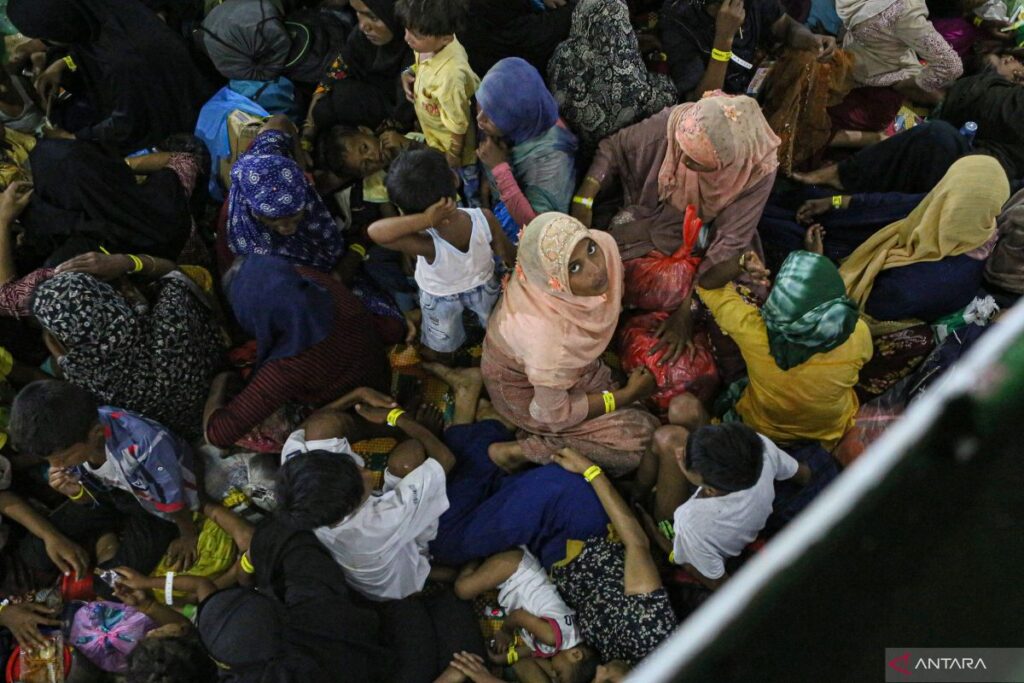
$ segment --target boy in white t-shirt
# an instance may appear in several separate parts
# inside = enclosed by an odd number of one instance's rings
[[[420,291],[420,303],[423,319],[421,341],[434,355],[454,353],[465,341],[466,336],[462,321],[463,310],[469,309],[476,315],[482,326],[486,328],[490,313],[501,292],[494,265],[495,253],[510,270],[515,261],[515,248],[505,235],[498,220],[489,210],[455,208],[457,180],[441,153],[429,148],[404,151],[391,165],[386,182],[389,197],[404,215],[375,221],[368,229],[369,236],[376,243],[416,259],[415,279]]]
[[[299,529],[312,529],[342,568],[350,586],[369,599],[380,600],[401,599],[422,590],[431,571],[427,545],[437,534],[438,520],[448,507],[446,477],[456,461],[452,453],[432,432],[396,406],[392,399],[368,388],[361,388],[314,413],[287,441],[282,451],[282,467],[278,478],[282,513]],[[404,433],[409,438],[399,444],[389,456],[384,488],[381,492],[373,491],[373,474],[364,467],[363,459],[352,451],[349,441],[380,435],[385,430]],[[368,424],[362,424],[344,411],[352,407]]]
[[[764,527],[771,514],[775,495],[774,481],[791,479],[804,486],[811,480],[811,470],[781,450],[770,440],[740,422],[702,427],[690,434],[681,466],[684,474],[698,490],[675,511],[673,548],[669,560],[684,567],[707,587],[714,589],[726,579],[725,561],[740,554]]]
[[[600,661],[596,651],[584,643],[576,626],[575,612],[567,606],[538,560],[524,547],[492,555],[481,563],[470,563],[463,568],[455,583],[456,596],[469,601],[489,590],[498,589],[498,604],[505,610],[506,617],[501,629],[495,636],[494,652],[506,663],[511,664],[523,657],[534,657],[542,660],[556,672],[555,680],[568,682],[591,681]]]

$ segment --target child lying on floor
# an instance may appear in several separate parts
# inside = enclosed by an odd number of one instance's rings
[[[590,682],[599,663],[596,651],[583,643],[575,624],[575,612],[566,605],[536,557],[524,548],[507,551],[491,556],[482,563],[469,563],[460,573],[455,583],[456,596],[469,601],[489,590],[498,589],[498,602],[507,614],[501,629],[495,636],[495,651],[511,666],[521,657],[534,657],[546,660],[555,673],[554,680],[568,682]]]

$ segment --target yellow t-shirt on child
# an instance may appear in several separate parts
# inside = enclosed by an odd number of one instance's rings
[[[786,371],[779,368],[770,352],[766,326],[758,308],[744,300],[731,284],[719,289],[709,290],[698,287],[696,291],[722,330],[736,342],[747,366],[749,383],[735,407],[736,412],[749,427],[779,443],[817,439],[830,451],[854,423],[859,404],[854,388],[858,380],[860,370],[873,355],[872,342],[867,325],[859,320],[852,335],[841,345],[830,351],[816,354],[803,363]]]
[[[475,163],[476,140],[475,127],[472,123],[471,100],[480,83],[480,79],[470,67],[466,51],[456,37],[452,42],[427,59],[421,61],[418,54],[413,69],[416,75],[414,88],[416,113],[427,144],[445,154],[451,149],[453,135],[465,134],[465,139],[462,154],[462,162],[464,166]]]

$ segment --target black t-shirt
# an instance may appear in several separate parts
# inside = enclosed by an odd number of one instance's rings
[[[715,18],[688,0],[667,0],[660,17],[660,29],[663,48],[667,54],[672,78],[681,97],[685,97],[698,86],[709,61],[715,37]],[[778,0],[745,0],[746,13],[743,26],[734,37],[732,51],[735,56],[753,65],[757,50],[770,48],[775,42],[771,27],[783,16],[784,11]],[[731,61],[728,66],[723,90],[731,94],[744,94],[756,70]]]

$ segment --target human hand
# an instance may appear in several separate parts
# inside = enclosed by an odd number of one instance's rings
[[[77,272],[90,274],[99,279],[107,281],[117,279],[133,269],[133,263],[126,254],[106,254],[98,252],[89,252],[74,257],[60,264],[56,269],[57,273]]]
[[[727,40],[731,43],[737,32],[743,25],[745,18],[745,11],[743,0],[723,0],[715,20],[715,24],[716,38]]]
[[[45,110],[48,112],[51,99],[55,96],[60,86],[63,74],[68,65],[62,60],[57,60],[48,66],[36,79],[34,85]]]
[[[45,550],[49,558],[63,574],[68,575],[73,571],[79,579],[83,578],[88,575],[89,554],[80,546],[61,534],[55,533],[44,538]]]
[[[409,315],[409,311],[403,314],[406,327],[406,335],[403,342],[407,345],[413,344],[417,338],[419,333],[417,323],[415,319]]]
[[[457,208],[455,201],[450,197],[444,197],[426,209],[424,214],[431,227],[441,227],[447,225],[455,215]]]
[[[693,341],[693,327],[692,316],[689,311],[680,309],[667,318],[656,328],[654,336],[659,340],[651,349],[647,355],[652,356],[662,353],[658,363],[659,367],[675,363],[681,356],[684,351],[688,351],[691,360],[696,350]],[[688,300],[683,305],[688,307]]]
[[[798,223],[808,225],[814,222],[813,219],[833,209],[832,199],[828,197],[808,200],[801,204],[796,213],[796,219]]]
[[[633,401],[647,399],[657,388],[656,380],[650,370],[645,365],[635,368],[632,372],[629,377],[625,388],[632,398]]]
[[[0,194],[0,224],[9,225],[21,214],[28,205],[33,192],[33,187],[30,182],[22,181],[14,181]]]
[[[47,626],[60,627],[61,621],[55,618],[57,614],[56,610],[37,603],[8,604],[0,613],[0,625],[10,630],[20,645],[27,650],[45,647],[49,641],[39,631],[39,626]]]
[[[48,475],[49,485],[56,491],[68,497],[74,496],[82,492],[83,486],[78,478],[70,473],[66,468],[54,467],[50,467]]]
[[[766,287],[770,285],[770,272],[763,263],[758,255],[752,251],[747,251],[740,260],[740,265],[742,270],[749,275],[752,280],[756,283]]]
[[[125,604],[140,610],[144,610],[155,603],[151,593],[147,590],[130,588],[123,582],[118,582],[112,589],[115,596]]]
[[[406,147],[408,140],[401,134],[394,130],[386,130],[379,137],[382,154],[386,162],[390,163]]]
[[[129,590],[136,591],[134,590],[143,591],[151,589],[154,581],[161,581],[145,575],[131,567],[125,566],[119,566],[114,569],[121,576],[117,582],[117,586],[122,586]]]
[[[411,70],[402,71],[401,78],[401,83],[406,99],[411,103],[415,103],[415,94],[414,89],[415,79],[415,75]]]
[[[365,404],[373,407],[391,409],[399,406],[394,398],[388,395],[369,387],[359,387],[351,392],[349,396],[353,399],[349,405],[360,404]]]
[[[815,37],[819,46],[819,54],[817,60],[821,62],[831,61],[835,54],[837,47],[835,36],[817,35]]]
[[[564,448],[552,454],[552,460],[566,471],[582,475],[588,469],[594,464],[591,460],[581,454],[577,451],[571,448]]]
[[[474,683],[502,683],[502,679],[496,677],[490,673],[483,658],[471,652],[463,651],[454,654],[450,666],[458,671]]]
[[[197,535],[193,534],[188,536],[181,536],[170,543],[168,547],[167,554],[170,569],[175,572],[186,571],[193,566],[198,556],[197,542],[198,540]]]
[[[476,153],[479,160],[491,169],[508,160],[508,146],[504,141],[495,139],[486,135],[478,146]]]
[[[804,241],[804,246],[805,250],[816,254],[823,255],[824,251],[823,240],[826,233],[823,227],[819,224],[815,223],[809,227],[805,234]]]
[[[53,126],[44,126],[42,129],[42,134],[45,139],[74,139],[75,136],[71,133],[61,128]]]

